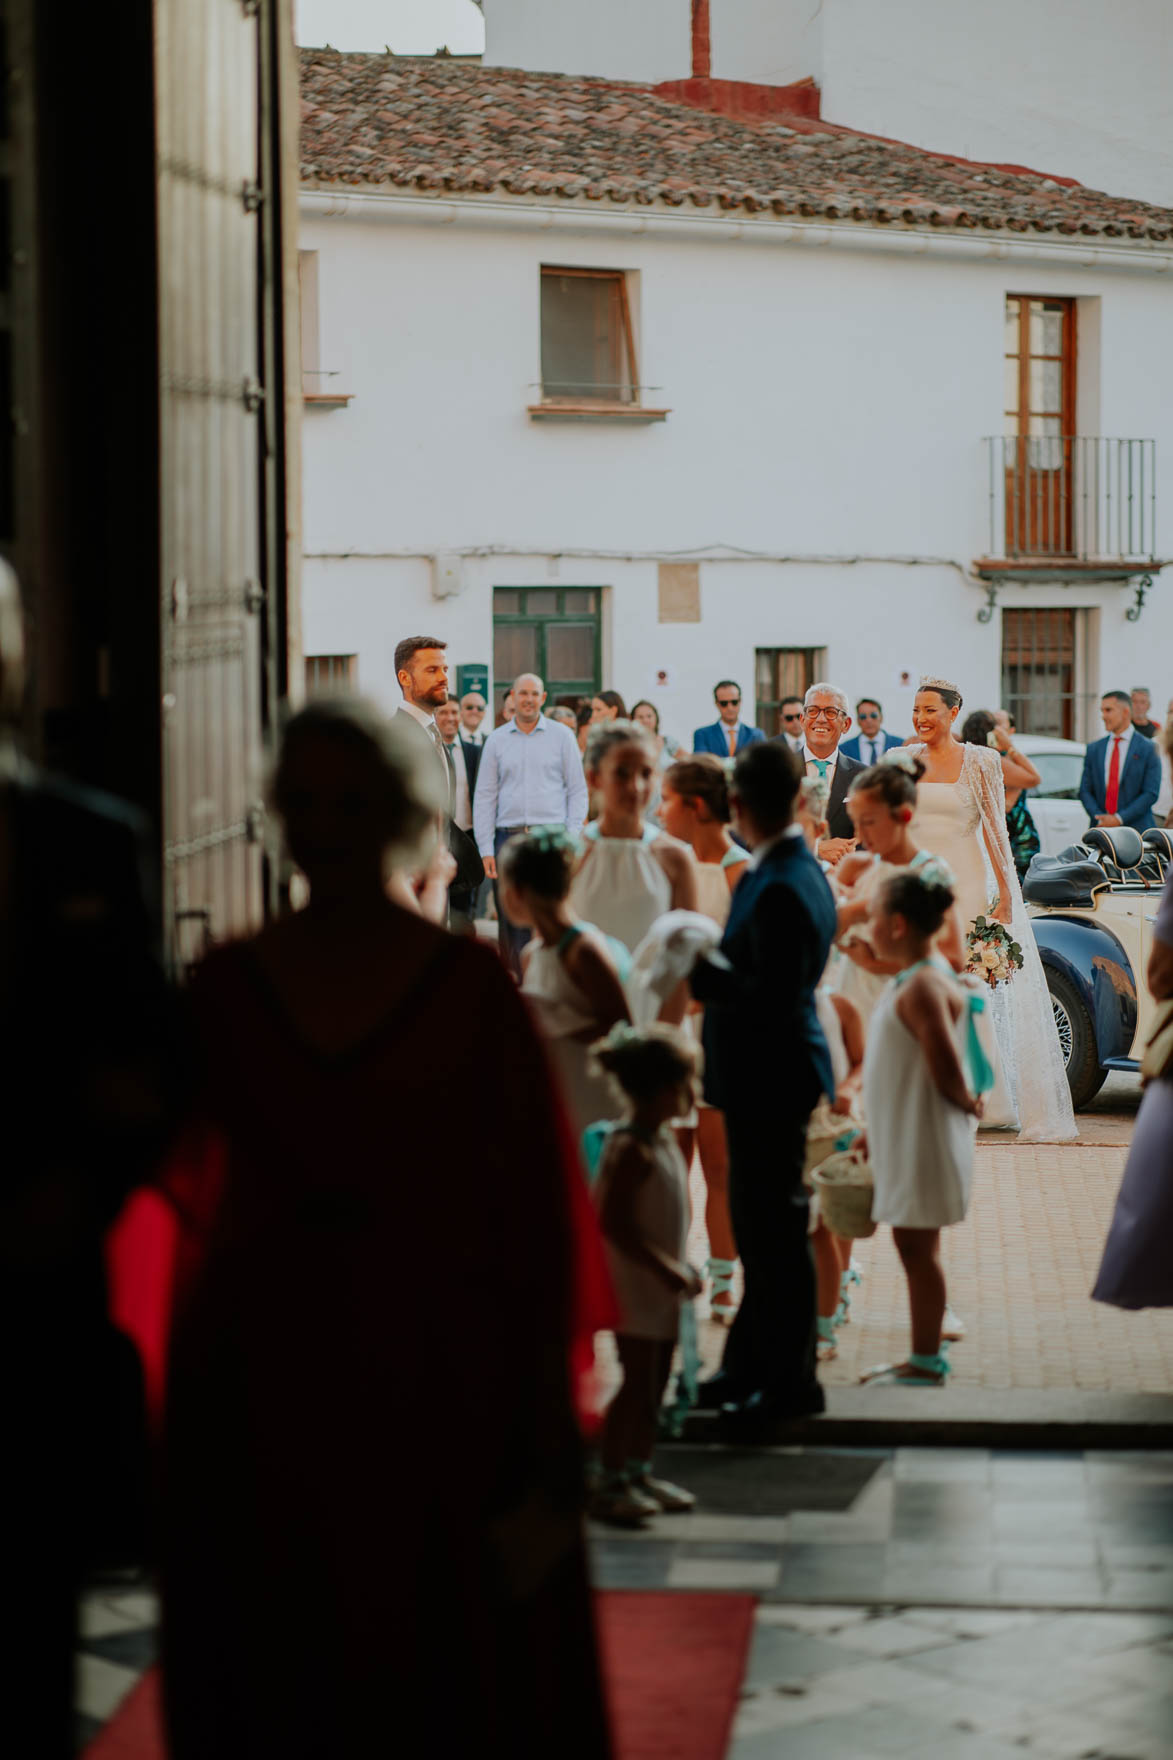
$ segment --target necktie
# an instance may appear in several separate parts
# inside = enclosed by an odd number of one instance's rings
[[[830,760],[820,760],[813,757],[810,761],[815,767],[820,778],[825,780],[830,764]]]
[[[735,725],[728,733],[729,755],[732,757],[736,756],[737,742],[737,734],[738,730]]]
[[[443,740],[438,728],[433,721],[429,730],[443,765],[448,797],[448,817],[452,816],[455,798],[455,764],[451,753]]]
[[[874,765],[878,762],[877,753],[877,741],[869,741],[870,751],[867,761],[869,767]]]
[[[1119,792],[1121,734],[1113,737],[1113,746],[1106,788],[1105,809],[1107,813],[1113,815],[1117,812]]]

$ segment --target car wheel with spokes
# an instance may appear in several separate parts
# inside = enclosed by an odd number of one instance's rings
[[[1056,1028],[1074,1108],[1078,1110],[1088,1105],[1104,1083],[1108,1072],[1101,1067],[1096,1044],[1093,1020],[1081,996],[1066,977],[1047,966],[1045,970]]]

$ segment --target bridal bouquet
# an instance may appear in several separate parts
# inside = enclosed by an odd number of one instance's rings
[[[976,976],[992,988],[1000,983],[1008,982],[1023,965],[1022,948],[1005,926],[984,916],[978,916],[968,937],[968,957],[964,970]]]

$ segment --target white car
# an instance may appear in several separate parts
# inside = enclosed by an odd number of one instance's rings
[[[1028,808],[1039,835],[1042,855],[1053,856],[1082,839],[1091,822],[1078,796],[1086,747],[1075,741],[1039,735],[1015,735],[1015,744],[1040,772],[1040,785],[1026,792]]]

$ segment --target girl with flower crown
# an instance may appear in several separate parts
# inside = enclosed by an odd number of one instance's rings
[[[866,926],[877,890],[883,881],[899,870],[941,867],[944,879],[952,878],[931,852],[919,847],[910,832],[917,801],[917,784],[925,766],[904,747],[896,747],[854,779],[846,803],[862,850],[844,859],[834,877],[838,903],[838,944],[841,954],[832,979],[832,989],[856,1005],[865,1027],[897,968],[877,954],[868,937]],[[956,972],[961,970],[965,960],[964,938],[956,907],[947,913],[937,947]]]
[[[641,1527],[658,1513],[691,1509],[696,1499],[688,1491],[652,1476],[650,1456],[679,1329],[681,1304],[700,1293],[701,1276],[685,1261],[689,1219],[687,1171],[671,1122],[692,1110],[700,1055],[694,1041],[679,1029],[658,1024],[639,1029],[620,1024],[593,1051],[598,1064],[614,1081],[626,1100],[622,1123],[607,1133],[593,1189],[620,1314],[615,1340],[623,1379],[605,1415],[601,1444],[603,1475],[589,1511],[595,1519],[621,1526]]]
[[[865,1056],[863,1077],[866,1135],[853,1146],[868,1153],[874,1178],[873,1220],[890,1225],[909,1288],[912,1349],[906,1360],[865,1373],[863,1381],[939,1387],[948,1374],[946,1285],[939,1255],[940,1228],[964,1220],[969,1200],[976,1123],[984,1111],[981,1096],[993,1083],[993,1072],[977,1034],[976,1017],[985,1009],[986,995],[965,985],[933,948],[955,897],[940,874],[905,867],[884,880],[872,904],[868,927],[872,946],[896,971],[873,1015]]]
[[[588,1124],[615,1116],[619,1108],[611,1085],[592,1065],[588,1047],[617,1023],[631,1019],[619,972],[627,953],[591,924],[583,924],[567,901],[577,848],[563,828],[555,825],[509,839],[499,856],[501,899],[510,921],[536,931],[523,953],[522,990],[539,1018],[577,1142]]]

